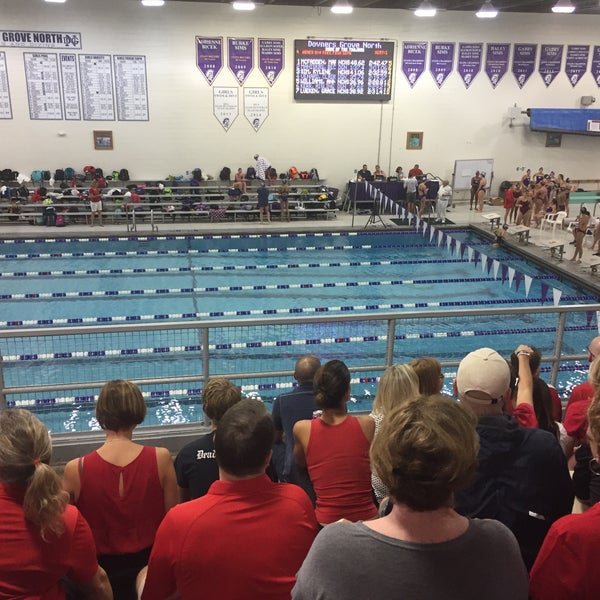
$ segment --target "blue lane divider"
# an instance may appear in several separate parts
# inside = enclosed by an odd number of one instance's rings
[[[57,410],[61,410],[64,406],[81,405],[88,405],[88,409],[92,410],[96,399],[95,395],[82,395],[78,396],[67,396],[20,400],[8,400],[6,405],[10,408],[28,408],[38,406],[56,406]],[[171,390],[157,390],[141,393],[150,406],[157,406],[166,400],[183,404],[187,402],[197,402],[202,393],[202,388],[186,388]],[[292,390],[293,386],[289,381],[284,383],[252,384],[244,384],[240,386],[243,394],[255,397],[260,397],[260,392],[276,390],[280,393]],[[375,384],[379,382],[379,377],[371,376],[367,377],[351,377],[351,385],[370,383]],[[585,370],[581,365],[561,365],[558,372],[571,372]],[[455,378],[455,372],[446,372],[446,377]],[[356,398],[351,397],[350,402],[357,402]]]
[[[507,299],[483,300],[450,301],[419,303],[400,303],[345,306],[314,307],[275,309],[223,311],[143,315],[114,316],[56,319],[0,321],[0,326],[7,327],[19,327],[59,325],[71,325],[128,322],[157,321],[173,319],[187,319],[277,315],[349,312],[358,311],[372,312],[386,310],[411,309],[419,308],[460,307],[469,307],[493,305],[505,305],[530,303],[542,304],[542,297],[531,297],[524,299],[517,298]],[[563,300],[567,302],[579,302],[584,303],[590,301],[590,296],[564,296]]]
[[[86,358],[134,356],[195,353],[203,351],[201,343],[193,345],[115,349],[45,353],[19,354],[3,356],[3,362],[8,363],[24,361],[28,362],[43,360],[65,360]],[[277,348],[291,346],[321,345],[371,342],[387,342],[387,335],[360,335],[329,338],[313,338],[289,340],[258,341],[209,344],[208,350],[213,351],[266,348]],[[478,330],[447,332],[428,332],[399,334],[394,337],[395,341],[418,339],[458,337],[471,337],[499,335],[526,335],[556,332],[556,327],[532,327],[497,330]],[[578,331],[584,329],[593,329],[593,327],[576,326],[564,328],[568,331]]]
[[[297,263],[275,264],[209,266],[187,267],[173,267],[110,269],[67,270],[49,271],[40,271],[10,272],[0,273],[0,277],[76,276],[106,274],[142,274],[196,272],[206,272],[292,269],[343,267],[386,266],[429,264],[447,264],[468,263],[467,259],[448,258],[444,259],[394,260],[372,261],[356,261],[313,263]]]

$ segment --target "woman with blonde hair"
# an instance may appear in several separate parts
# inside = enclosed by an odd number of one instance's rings
[[[98,565],[93,537],[89,527],[77,509],[68,505],[68,496],[61,488],[60,478],[49,465],[52,450],[50,437],[45,426],[29,411],[18,409],[0,410],[0,535],[0,598],[40,598],[56,600],[66,598],[61,581],[65,577],[87,597],[110,599],[112,595],[106,574]]]
[[[395,364],[386,369],[380,380],[375,398],[371,415],[375,422],[375,434],[376,436],[383,422],[385,415],[390,413],[393,408],[413,399],[419,395],[419,380],[412,366],[407,364]],[[376,473],[372,470],[371,479],[372,487],[378,502],[388,495],[388,490]]]
[[[95,539],[99,562],[107,571],[116,599],[136,599],[135,578],[140,569],[146,564],[153,544],[156,531],[167,511],[177,503],[178,494],[175,471],[168,449],[139,445],[132,440],[133,429],[145,419],[146,407],[141,391],[134,383],[124,380],[112,380],[103,386],[96,405],[96,417],[106,436],[105,443],[95,451],[81,458],[70,461],[65,468],[63,485],[90,525]]]

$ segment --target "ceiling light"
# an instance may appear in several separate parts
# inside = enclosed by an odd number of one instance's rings
[[[420,17],[431,17],[435,16],[437,11],[435,7],[434,8],[428,0],[424,0],[418,8],[414,12],[415,16]]]
[[[476,14],[477,18],[495,18],[499,12],[494,7],[489,0],[487,0],[482,6]]]
[[[244,11],[249,11],[253,10],[257,7],[254,2],[250,0],[235,0],[232,5],[235,10]]]
[[[335,14],[349,14],[353,12],[353,7],[345,0],[337,0],[331,8],[331,12]]]
[[[552,8],[552,12],[556,13],[560,13],[569,14],[575,12],[575,7],[570,0],[559,0]]]
[[[164,5],[164,0],[141,0],[142,5],[148,7],[159,7]]]
[[[46,2],[51,3],[64,3],[67,1],[65,0],[45,0]]]

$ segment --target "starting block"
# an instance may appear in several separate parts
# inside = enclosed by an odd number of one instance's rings
[[[544,244],[545,249],[550,249],[551,257],[556,257],[558,254],[558,259],[562,261],[565,251],[564,247],[565,245],[564,241],[554,240],[550,240]]]
[[[592,274],[594,274],[598,272],[598,268],[600,267],[600,258],[596,257],[592,258],[588,264],[582,266],[589,268],[590,268]]]
[[[491,231],[493,231],[499,227],[502,216],[496,213],[488,213],[486,214],[481,214],[482,218],[486,219],[490,224]]]
[[[508,234],[518,235],[519,239],[519,242],[527,244],[529,243],[530,235],[530,228],[526,226],[522,225],[513,226],[508,229]]]

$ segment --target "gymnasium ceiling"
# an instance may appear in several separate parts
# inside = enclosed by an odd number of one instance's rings
[[[551,9],[557,0],[492,0],[494,7],[502,12],[551,14]],[[350,4],[357,8],[384,9],[398,9],[415,10],[420,4],[422,0],[350,0]],[[441,10],[477,12],[483,3],[483,0],[430,0],[432,5]],[[266,5],[286,6],[321,7],[329,8],[336,0],[255,0]],[[600,0],[573,0],[576,10],[574,14],[600,14]],[[206,2],[229,3],[229,0],[179,0],[191,2]],[[564,15],[557,15],[558,19]]]

